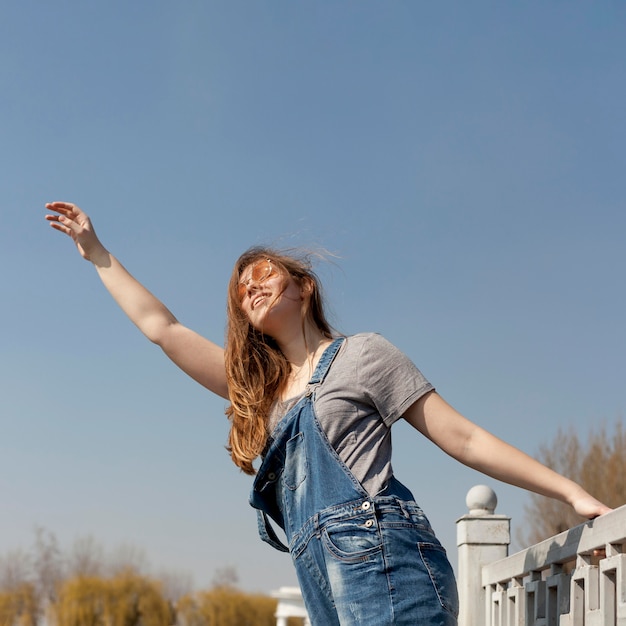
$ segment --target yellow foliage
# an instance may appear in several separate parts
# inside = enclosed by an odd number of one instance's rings
[[[275,626],[276,621],[275,614],[277,601],[271,597],[258,594],[247,594],[229,586],[218,586],[208,591],[204,591],[191,596],[186,596],[180,599],[177,606],[178,621],[185,626]]]
[[[34,586],[29,583],[23,583],[13,589],[4,591],[0,591],[0,626],[36,626],[37,621],[38,607],[36,592]]]
[[[67,580],[61,588],[58,599],[53,608],[58,626],[169,626],[172,621],[172,613],[158,583],[127,570],[109,579],[94,577],[79,577]]]
[[[38,609],[37,597],[34,586],[29,583],[23,583],[13,589],[0,592],[0,626],[36,626]]]
[[[141,575],[137,568],[128,567],[107,578],[99,575],[92,558],[91,566],[72,570],[79,573],[63,580],[55,539],[42,540],[39,532],[37,548],[40,566],[39,575],[33,577],[39,584],[29,580],[24,567],[25,559],[13,557],[0,565],[4,566],[0,596],[0,626],[36,626],[42,618],[53,626],[169,626],[176,624],[183,626],[275,626],[277,600],[265,595],[245,593],[235,588],[236,574],[228,569],[222,572],[219,582],[210,590],[181,597],[174,608],[168,598],[173,598],[171,581],[160,582]],[[288,621],[289,626],[301,626],[303,620],[294,618]]]

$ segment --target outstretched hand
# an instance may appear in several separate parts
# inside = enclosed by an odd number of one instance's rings
[[[571,503],[573,508],[579,515],[588,519],[592,519],[599,516],[612,511],[612,509],[603,504],[593,497],[587,494],[576,499]]]
[[[50,222],[51,227],[71,237],[76,245],[81,256],[87,260],[93,260],[93,255],[99,251],[104,251],[103,247],[96,235],[90,220],[88,216],[77,206],[71,203],[63,202],[54,202],[45,204],[47,210],[54,211],[54,214],[47,214],[44,218]]]

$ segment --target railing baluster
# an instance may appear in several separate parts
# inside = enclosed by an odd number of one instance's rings
[[[506,592],[504,587],[499,583],[491,594],[491,602],[492,618],[491,622],[492,626],[508,626],[505,613],[506,597]]]
[[[546,614],[548,622],[548,626],[565,626],[569,621],[561,617],[570,614],[570,577],[560,571],[547,577],[546,582],[547,589],[546,600]],[[555,572],[562,568],[560,564],[552,567]]]
[[[529,574],[530,579],[525,586],[526,604],[525,612],[526,626],[543,626],[546,622],[546,602],[545,595],[546,587],[545,582],[541,578],[541,572],[534,571]]]
[[[616,554],[600,561],[600,606],[602,614],[606,624],[610,626],[626,626],[626,554]]]

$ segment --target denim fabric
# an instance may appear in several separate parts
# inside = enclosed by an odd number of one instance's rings
[[[258,511],[260,535],[275,548],[290,552],[296,569],[307,611],[314,626],[383,626],[388,624],[452,626],[456,624],[458,601],[454,576],[444,550],[435,536],[428,521],[407,488],[394,478],[381,495],[371,498],[354,477],[329,443],[318,422],[314,408],[315,389],[322,383],[343,340],[338,338],[324,353],[308,386],[306,395],[294,406],[273,431],[253,487],[250,502]],[[285,532],[289,547],[283,545],[274,532],[268,518],[273,519]]]

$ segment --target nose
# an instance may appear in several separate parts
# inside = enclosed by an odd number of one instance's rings
[[[261,283],[263,281],[256,281],[251,277],[246,280],[241,282],[241,286],[245,289],[245,295],[251,296],[254,292],[260,289]]]

